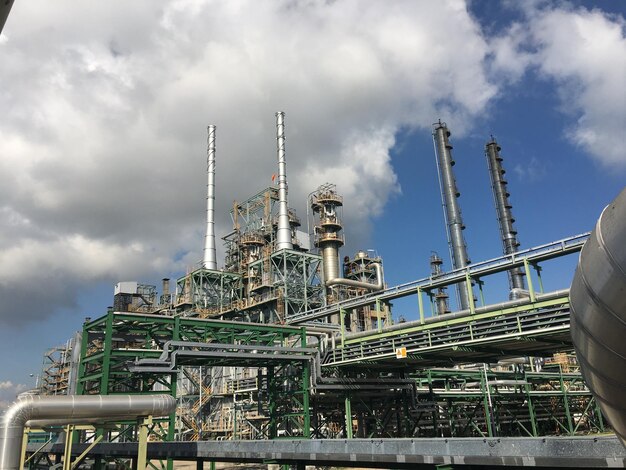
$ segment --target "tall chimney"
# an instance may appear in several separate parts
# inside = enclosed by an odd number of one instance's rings
[[[460,209],[457,199],[460,195],[456,185],[452,167],[455,163],[451,156],[452,147],[448,139],[451,134],[445,123],[439,122],[435,126],[433,135],[435,143],[438,170],[440,175],[442,198],[453,265],[454,269],[465,268],[470,262],[463,234],[464,226]],[[469,296],[466,283],[457,284],[460,310],[469,309]]]
[[[279,170],[278,180],[279,184],[279,208],[277,232],[276,246],[276,250],[287,249],[293,249],[292,236],[288,212],[288,193],[286,171],[285,146],[284,123],[284,112],[276,112],[277,141],[277,146]]]
[[[208,178],[207,189],[207,226],[206,231],[203,264],[204,268],[216,271],[217,267],[214,223],[215,209],[214,211],[215,197],[215,125],[209,125],[207,129],[208,133],[207,167]]]
[[[515,220],[511,212],[512,206],[509,200],[510,195],[507,190],[507,182],[504,177],[505,171],[502,165],[502,158],[499,153],[501,149],[492,135],[491,140],[486,144],[485,153],[487,159],[493,194],[503,247],[503,254],[508,255],[516,252],[520,244],[517,238],[517,232],[513,226]],[[525,289],[524,274],[522,268],[514,268],[509,271],[509,284],[511,289]]]

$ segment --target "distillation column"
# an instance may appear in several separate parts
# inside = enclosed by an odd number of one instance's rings
[[[470,263],[463,234],[464,227],[461,212],[457,199],[460,195],[456,185],[452,167],[455,163],[451,155],[452,146],[448,139],[451,134],[445,123],[439,122],[435,126],[433,136],[435,144],[438,170],[440,175],[440,182],[445,216],[452,258],[453,268],[458,269],[463,268]],[[466,284],[462,283],[457,285],[457,290],[459,297],[459,308],[463,310],[468,309],[470,304],[470,298]]]
[[[339,249],[344,243],[343,235],[339,233],[342,229],[341,220],[338,211],[343,205],[343,198],[337,194],[335,185],[329,184],[321,185],[310,197],[310,205],[314,214],[319,217],[317,223],[314,227],[314,241],[315,245],[321,252],[323,263],[323,275],[324,283],[342,277],[339,272]]]
[[[435,303],[436,311],[437,315],[442,315],[450,312],[448,305],[448,299],[449,297],[447,293],[446,288],[440,286],[437,290],[435,294]],[[430,258],[431,275],[434,279],[442,274],[442,267],[443,261],[436,252],[433,252]]]
[[[503,253],[506,255],[512,254],[516,252],[520,244],[517,238],[517,232],[513,226],[515,220],[511,213],[512,206],[509,200],[510,193],[507,190],[507,182],[504,177],[505,171],[502,165],[503,158],[500,155],[501,148],[493,137],[486,145],[485,154],[487,159],[493,194],[503,247]],[[512,290],[525,289],[524,274],[522,268],[515,268],[509,271],[509,285]]]
[[[214,211],[215,200],[215,125],[209,125],[207,129],[208,133],[207,144],[207,172],[208,176],[207,191],[207,226],[206,231],[203,264],[204,268],[211,270],[217,270],[217,264],[215,238],[214,224],[215,210]]]
[[[276,112],[277,141],[277,147],[279,170],[278,180],[279,186],[279,207],[278,222],[276,240],[276,250],[287,249],[293,249],[291,225],[290,224],[288,205],[288,192],[286,172],[285,142],[284,125],[284,112]]]

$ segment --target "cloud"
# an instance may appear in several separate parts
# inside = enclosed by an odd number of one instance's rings
[[[430,3],[407,1],[364,5],[358,1],[174,1],[163,4],[146,0],[133,2],[114,1],[96,5],[35,0],[15,6],[0,47],[4,62],[0,72],[0,172],[6,176],[0,188],[0,296],[0,323],[10,324],[50,316],[60,307],[74,308],[78,291],[96,282],[166,275],[200,259],[204,221],[206,124],[217,124],[217,234],[230,231],[228,212],[233,199],[242,200],[269,183],[276,169],[274,111],[285,110],[290,203],[303,215],[306,195],[320,184],[334,181],[345,195],[347,240],[354,245],[366,242],[370,219],[381,211],[389,197],[401,191],[389,157],[398,128],[428,128],[437,117],[445,118],[458,135],[471,127],[471,118],[482,112],[497,90],[483,67],[489,48],[462,0]]]
[[[514,171],[520,180],[527,181],[534,183],[543,180],[547,176],[548,172],[546,163],[533,156],[525,165],[517,164],[514,167]]]
[[[492,67],[512,80],[517,80],[530,69],[537,70],[540,76],[555,83],[561,102],[561,109],[571,120],[564,134],[572,143],[579,146],[604,166],[626,168],[626,141],[619,138],[626,128],[626,93],[623,85],[626,81],[626,67],[623,59],[626,55],[626,22],[622,16],[608,14],[597,9],[573,8],[565,3],[534,2],[521,4],[526,18],[523,23],[514,23],[507,32],[492,41]]]
[[[10,404],[14,402],[18,394],[22,392],[27,389],[27,386],[23,384],[15,384],[10,381],[0,381],[0,411],[2,411],[10,406]]]

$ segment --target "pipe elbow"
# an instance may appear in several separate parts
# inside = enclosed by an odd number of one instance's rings
[[[16,401],[6,410],[2,420],[4,426],[19,426],[23,427],[28,420],[33,416],[33,401],[31,396],[26,396],[21,398]]]

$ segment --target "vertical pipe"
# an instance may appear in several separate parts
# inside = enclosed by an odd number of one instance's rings
[[[215,125],[209,125],[207,129],[208,133],[207,169],[208,178],[207,189],[207,223],[204,252],[203,264],[206,269],[217,270],[216,251],[214,225],[214,219],[215,213],[214,209],[215,199]]]
[[[442,199],[454,269],[464,268],[470,263],[463,234],[464,227],[461,213],[457,199],[460,195],[457,188],[452,168],[454,164],[450,151],[452,147],[448,140],[450,133],[445,123],[439,122],[435,126],[433,136],[435,141],[437,162],[440,175]],[[462,283],[457,285],[460,310],[469,309],[469,295],[465,285]]]
[[[449,312],[448,305],[448,296],[445,288],[442,287],[437,289],[435,296],[436,310],[437,315],[442,315]],[[432,252],[430,259],[431,275],[434,279],[442,274],[442,265],[443,261],[436,252]]]
[[[503,247],[503,253],[507,255],[515,253],[519,246],[519,242],[517,238],[517,232],[513,226],[515,220],[512,215],[511,210],[512,206],[509,200],[509,194],[507,190],[507,182],[504,178],[505,171],[502,165],[502,158],[499,153],[501,149],[492,135],[492,139],[486,144],[485,153],[487,159],[492,189]],[[520,268],[514,268],[509,271],[509,283],[511,289],[525,289],[524,274]]]
[[[276,112],[277,141],[277,145],[279,172],[278,180],[279,182],[279,208],[277,234],[276,246],[276,250],[289,249],[293,249],[291,230],[288,212],[288,193],[286,171],[285,144],[284,125],[284,112]]]

